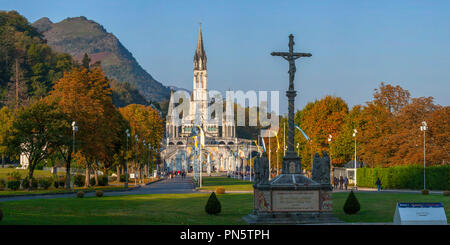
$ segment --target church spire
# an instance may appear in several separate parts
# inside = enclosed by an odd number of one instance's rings
[[[206,62],[207,60],[205,51],[203,45],[202,33],[201,28],[201,23],[199,23],[199,28],[197,45],[194,57],[194,69],[197,70],[206,70]]]

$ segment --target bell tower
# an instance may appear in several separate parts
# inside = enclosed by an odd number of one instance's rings
[[[195,105],[195,113],[206,114],[208,104],[207,91],[207,59],[203,44],[201,25],[201,22],[199,28],[197,45],[194,56],[194,60],[193,83],[193,101]]]

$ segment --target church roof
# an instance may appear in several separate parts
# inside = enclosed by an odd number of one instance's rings
[[[197,45],[194,57],[194,68],[196,69],[200,69],[200,67],[203,69],[201,70],[206,70],[206,59],[207,61],[206,55],[203,44],[203,40],[202,36],[201,25],[199,28]],[[200,65],[201,62],[201,66]]]

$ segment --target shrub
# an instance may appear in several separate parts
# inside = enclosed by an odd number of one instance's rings
[[[47,190],[51,185],[51,180],[47,178],[42,178],[37,182],[39,182],[39,186],[42,188]]]
[[[423,174],[424,172],[423,165],[415,164],[416,165],[396,166],[384,168],[377,167],[373,168],[357,168],[357,182],[359,187],[369,187],[376,188],[375,184],[377,177],[379,177],[385,189],[412,189],[421,190],[423,187]],[[426,178],[426,187],[432,190],[448,190],[450,187],[450,180],[449,176],[450,169],[450,165],[441,165],[437,166],[430,166],[425,168]]]
[[[90,178],[89,182],[90,186],[95,186],[95,178]]]
[[[219,194],[224,194],[225,192],[225,188],[223,187],[217,187],[216,189],[216,193]]]
[[[205,207],[205,211],[209,214],[217,214],[221,212],[221,205],[214,192],[212,192],[209,198]]]
[[[14,190],[18,190],[20,186],[20,181],[18,180],[9,180],[7,183],[8,190],[9,189]]]
[[[354,191],[351,191],[345,203],[343,208],[345,213],[348,214],[355,214],[360,211],[360,206],[359,202],[353,192]]]
[[[443,192],[444,197],[445,196],[449,196],[450,195],[450,191],[448,190],[447,190]]]
[[[83,198],[84,196],[84,192],[82,191],[78,191],[77,194],[78,199],[79,198]]]
[[[25,189],[27,189],[29,185],[29,180],[28,176],[24,178],[22,182],[22,187]],[[38,181],[34,178],[32,180],[32,189],[37,189],[38,185]]]
[[[63,189],[65,186],[66,182],[66,178],[64,177],[62,177],[58,179],[58,186],[62,187]]]
[[[2,220],[3,216],[3,212],[0,208],[0,222]]]
[[[79,187],[80,187],[84,186],[85,180],[85,176],[83,175],[75,175],[75,185]]]
[[[10,172],[7,174],[8,178],[8,180],[15,180],[20,181],[22,179],[21,175],[19,171],[14,171]]]
[[[96,190],[96,196],[98,197],[102,197],[104,193],[102,190]]]
[[[4,179],[0,179],[0,190],[3,190],[6,186],[6,181]]]
[[[98,176],[98,182],[99,186],[107,186],[108,184],[108,176],[104,175],[100,176]]]
[[[120,175],[120,182],[126,182],[126,176],[127,175],[124,174]]]
[[[55,180],[54,180],[53,184],[55,188],[58,188],[59,186],[59,181]]]
[[[421,191],[422,195],[428,195],[429,193],[430,192],[426,189],[425,189]]]

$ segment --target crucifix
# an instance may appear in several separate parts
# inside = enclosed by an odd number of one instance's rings
[[[313,55],[309,53],[294,53],[293,48],[294,44],[294,36],[290,33],[288,46],[289,48],[289,52],[272,52],[271,55],[274,56],[280,56],[289,62],[289,89],[286,93],[289,102],[288,113],[288,150],[283,160],[282,173],[297,173],[301,172],[300,160],[297,154],[294,149],[294,103],[296,95],[296,91],[294,89],[294,80],[296,69],[295,60],[302,57],[310,57]]]

